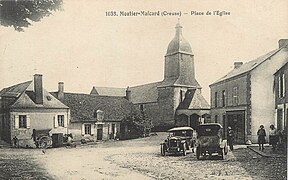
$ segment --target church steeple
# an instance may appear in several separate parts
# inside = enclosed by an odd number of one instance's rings
[[[175,27],[176,31],[175,35],[173,39],[169,44],[167,50],[166,56],[175,54],[176,53],[183,53],[193,55],[192,50],[190,45],[183,37],[182,32],[182,28],[183,28],[180,24],[180,22],[178,22]]]
[[[165,57],[165,61],[164,84],[181,86],[198,87],[199,85],[195,79],[194,60],[194,56],[192,52],[192,49],[188,41],[185,40],[182,34],[182,31],[183,27],[181,26],[179,22],[178,22],[175,27],[176,31],[175,35],[171,42],[169,43]]]

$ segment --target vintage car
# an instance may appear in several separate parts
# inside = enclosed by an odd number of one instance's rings
[[[214,153],[216,153],[221,156],[222,159],[224,159],[224,156],[228,153],[227,140],[223,139],[223,129],[221,125],[217,123],[209,123],[205,124],[201,124],[197,127],[197,131],[196,150],[196,155],[197,159],[200,159],[200,155],[204,157],[208,154],[210,158]]]
[[[186,155],[188,150],[192,150],[193,153],[194,151],[194,146],[196,137],[193,138],[193,128],[189,127],[176,127],[169,130],[168,129],[169,135],[167,138],[164,142],[165,143],[161,143],[161,149],[160,147],[161,153],[161,155],[165,157],[166,153],[172,153],[176,154],[177,152],[178,154],[180,153],[185,156]]]

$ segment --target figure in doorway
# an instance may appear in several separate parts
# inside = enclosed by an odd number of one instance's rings
[[[263,125],[260,125],[260,128],[257,133],[258,137],[259,150],[263,151],[264,149],[264,145],[266,142],[265,138],[266,136],[266,132]]]
[[[228,129],[228,133],[227,138],[228,144],[230,148],[231,152],[233,150],[234,136],[234,131],[229,125]]]

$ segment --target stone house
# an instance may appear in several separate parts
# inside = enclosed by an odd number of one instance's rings
[[[19,146],[28,147],[34,147],[34,143],[31,137],[33,129],[40,130],[47,129],[51,130],[50,133],[61,133],[66,134],[68,131],[67,127],[69,123],[68,120],[70,115],[69,108],[48,92],[42,87],[42,75],[36,74],[34,76],[34,80],[25,82],[5,88],[0,91],[0,129],[1,139],[11,144],[11,139],[16,136],[19,141]]]
[[[176,26],[176,32],[174,37],[170,43],[169,43],[165,57],[164,80],[132,87],[128,88],[130,95],[130,100],[138,110],[144,113],[151,119],[154,126],[153,131],[162,131],[175,126],[189,126],[196,128],[199,123],[206,121],[210,113],[210,106],[204,98],[201,93],[202,88],[197,81],[195,77],[194,56],[192,49],[188,41],[185,40],[182,34],[182,26],[178,23]],[[113,91],[123,95],[125,91],[124,89],[116,89],[112,90],[108,88],[99,88],[93,87],[91,94],[107,94],[112,95]]]
[[[94,94],[68,93],[64,92],[64,83],[59,81],[58,88],[58,92],[51,93],[56,97],[62,102],[70,108],[71,114],[69,128],[69,133],[72,133],[74,139],[79,140],[84,139],[93,141],[102,140],[106,140],[120,138],[121,134],[121,121],[126,117],[131,114],[134,110],[133,104],[124,97],[114,96],[103,96]]]
[[[275,99],[273,93],[274,73],[284,65],[288,61],[287,40],[279,40],[279,48],[244,64],[241,62],[234,62],[234,69],[218,80],[210,85],[211,99],[211,118],[213,122],[218,122],[222,124],[225,130],[230,126],[234,129],[236,136],[236,143],[245,143],[248,139],[255,143],[257,142],[257,130],[262,123],[268,131],[269,126],[274,123]],[[226,131],[223,134],[226,135]]]
[[[275,124],[277,129],[281,131],[283,131],[286,127],[286,132],[287,130],[288,108],[288,87],[287,89],[288,81],[288,63],[287,63],[277,71],[274,75],[274,85],[275,105]]]

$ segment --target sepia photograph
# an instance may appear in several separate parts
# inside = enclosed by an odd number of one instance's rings
[[[185,180],[209,179],[214,180],[244,180],[287,179],[287,131],[288,109],[288,1],[282,0],[252,1],[248,0],[238,1],[221,0],[193,1],[159,0],[152,1],[134,0],[0,0],[0,180],[15,180],[19,179],[78,180],[174,179]]]

